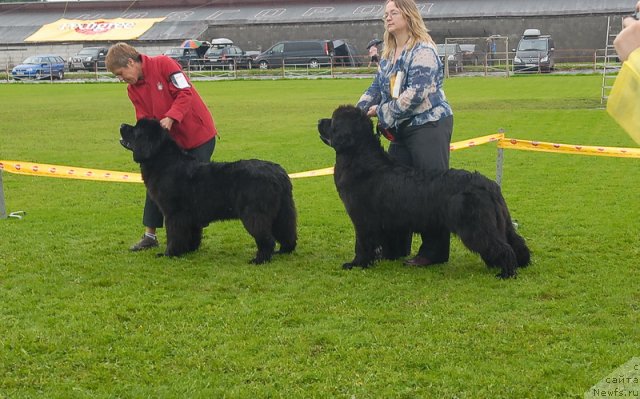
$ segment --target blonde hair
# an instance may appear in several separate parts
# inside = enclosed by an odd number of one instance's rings
[[[413,48],[417,43],[422,42],[434,44],[434,42],[425,24],[414,0],[387,0],[385,3],[385,8],[388,3],[393,2],[402,14],[407,22],[409,33],[409,39],[406,45],[407,49]],[[385,28],[384,39],[384,48],[382,54],[382,58],[389,58],[396,51],[396,43],[394,37]]]
[[[141,57],[139,52],[132,46],[124,42],[120,42],[115,44],[110,47],[106,56],[105,61],[106,67],[108,71],[113,72],[117,69],[126,67],[128,64],[128,60],[132,59],[137,62],[141,62]]]

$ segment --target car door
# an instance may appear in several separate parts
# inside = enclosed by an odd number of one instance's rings
[[[285,44],[284,43],[280,43],[275,46],[272,49],[269,54],[269,60],[270,64],[271,64],[277,67],[277,66],[281,66],[283,61],[284,55]]]

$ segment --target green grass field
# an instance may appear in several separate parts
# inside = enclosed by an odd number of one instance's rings
[[[25,218],[0,221],[0,398],[264,398],[577,398],[619,366],[640,353],[639,188],[640,160],[511,151],[506,151],[503,194],[533,252],[533,264],[514,280],[502,281],[454,237],[448,265],[411,269],[398,262],[381,262],[366,270],[343,271],[339,266],[353,256],[354,233],[330,176],[293,180],[299,219],[299,247],[292,256],[276,256],[270,265],[248,265],[255,245],[237,220],[208,226],[200,251],[178,259],[156,258],[156,252],[130,253],[127,247],[140,237],[144,187],[140,184],[106,183],[3,174],[7,211],[26,210]],[[0,84],[0,159],[138,172],[137,166],[118,142],[118,125],[135,120],[124,84],[44,84]],[[260,158],[279,162],[291,173],[332,166],[335,154],[319,140],[315,124],[340,104],[356,102],[370,80],[337,80],[195,82],[213,113],[222,136],[213,155],[216,160]],[[635,143],[600,109],[600,76],[526,76],[507,78],[460,78],[447,80],[445,89],[455,112],[454,142],[503,130],[508,137],[577,144],[634,147]],[[452,153],[451,165],[495,176],[496,146],[491,144]]]

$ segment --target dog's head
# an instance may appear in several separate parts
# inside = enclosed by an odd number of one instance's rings
[[[348,105],[342,105],[334,111],[331,119],[321,119],[318,123],[318,130],[322,141],[326,144],[334,148],[337,152],[341,152],[371,140],[379,142],[375,137],[373,133],[373,125],[371,119],[367,116],[365,112],[354,106]]]
[[[133,152],[133,158],[135,162],[139,163],[152,158],[166,142],[172,140],[167,132],[160,124],[158,120],[154,119],[140,119],[135,126],[124,124],[120,126],[121,143],[123,147]]]

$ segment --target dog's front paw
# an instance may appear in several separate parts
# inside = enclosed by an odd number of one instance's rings
[[[502,272],[497,274],[496,277],[502,279],[515,278],[513,279],[517,278],[517,275],[515,271],[514,272],[502,271]]]
[[[372,264],[370,263],[363,263],[351,262],[347,262],[349,263],[344,263],[342,266],[342,268],[346,270],[350,270],[354,268],[355,267],[359,267],[363,269],[369,268],[368,267]]]

